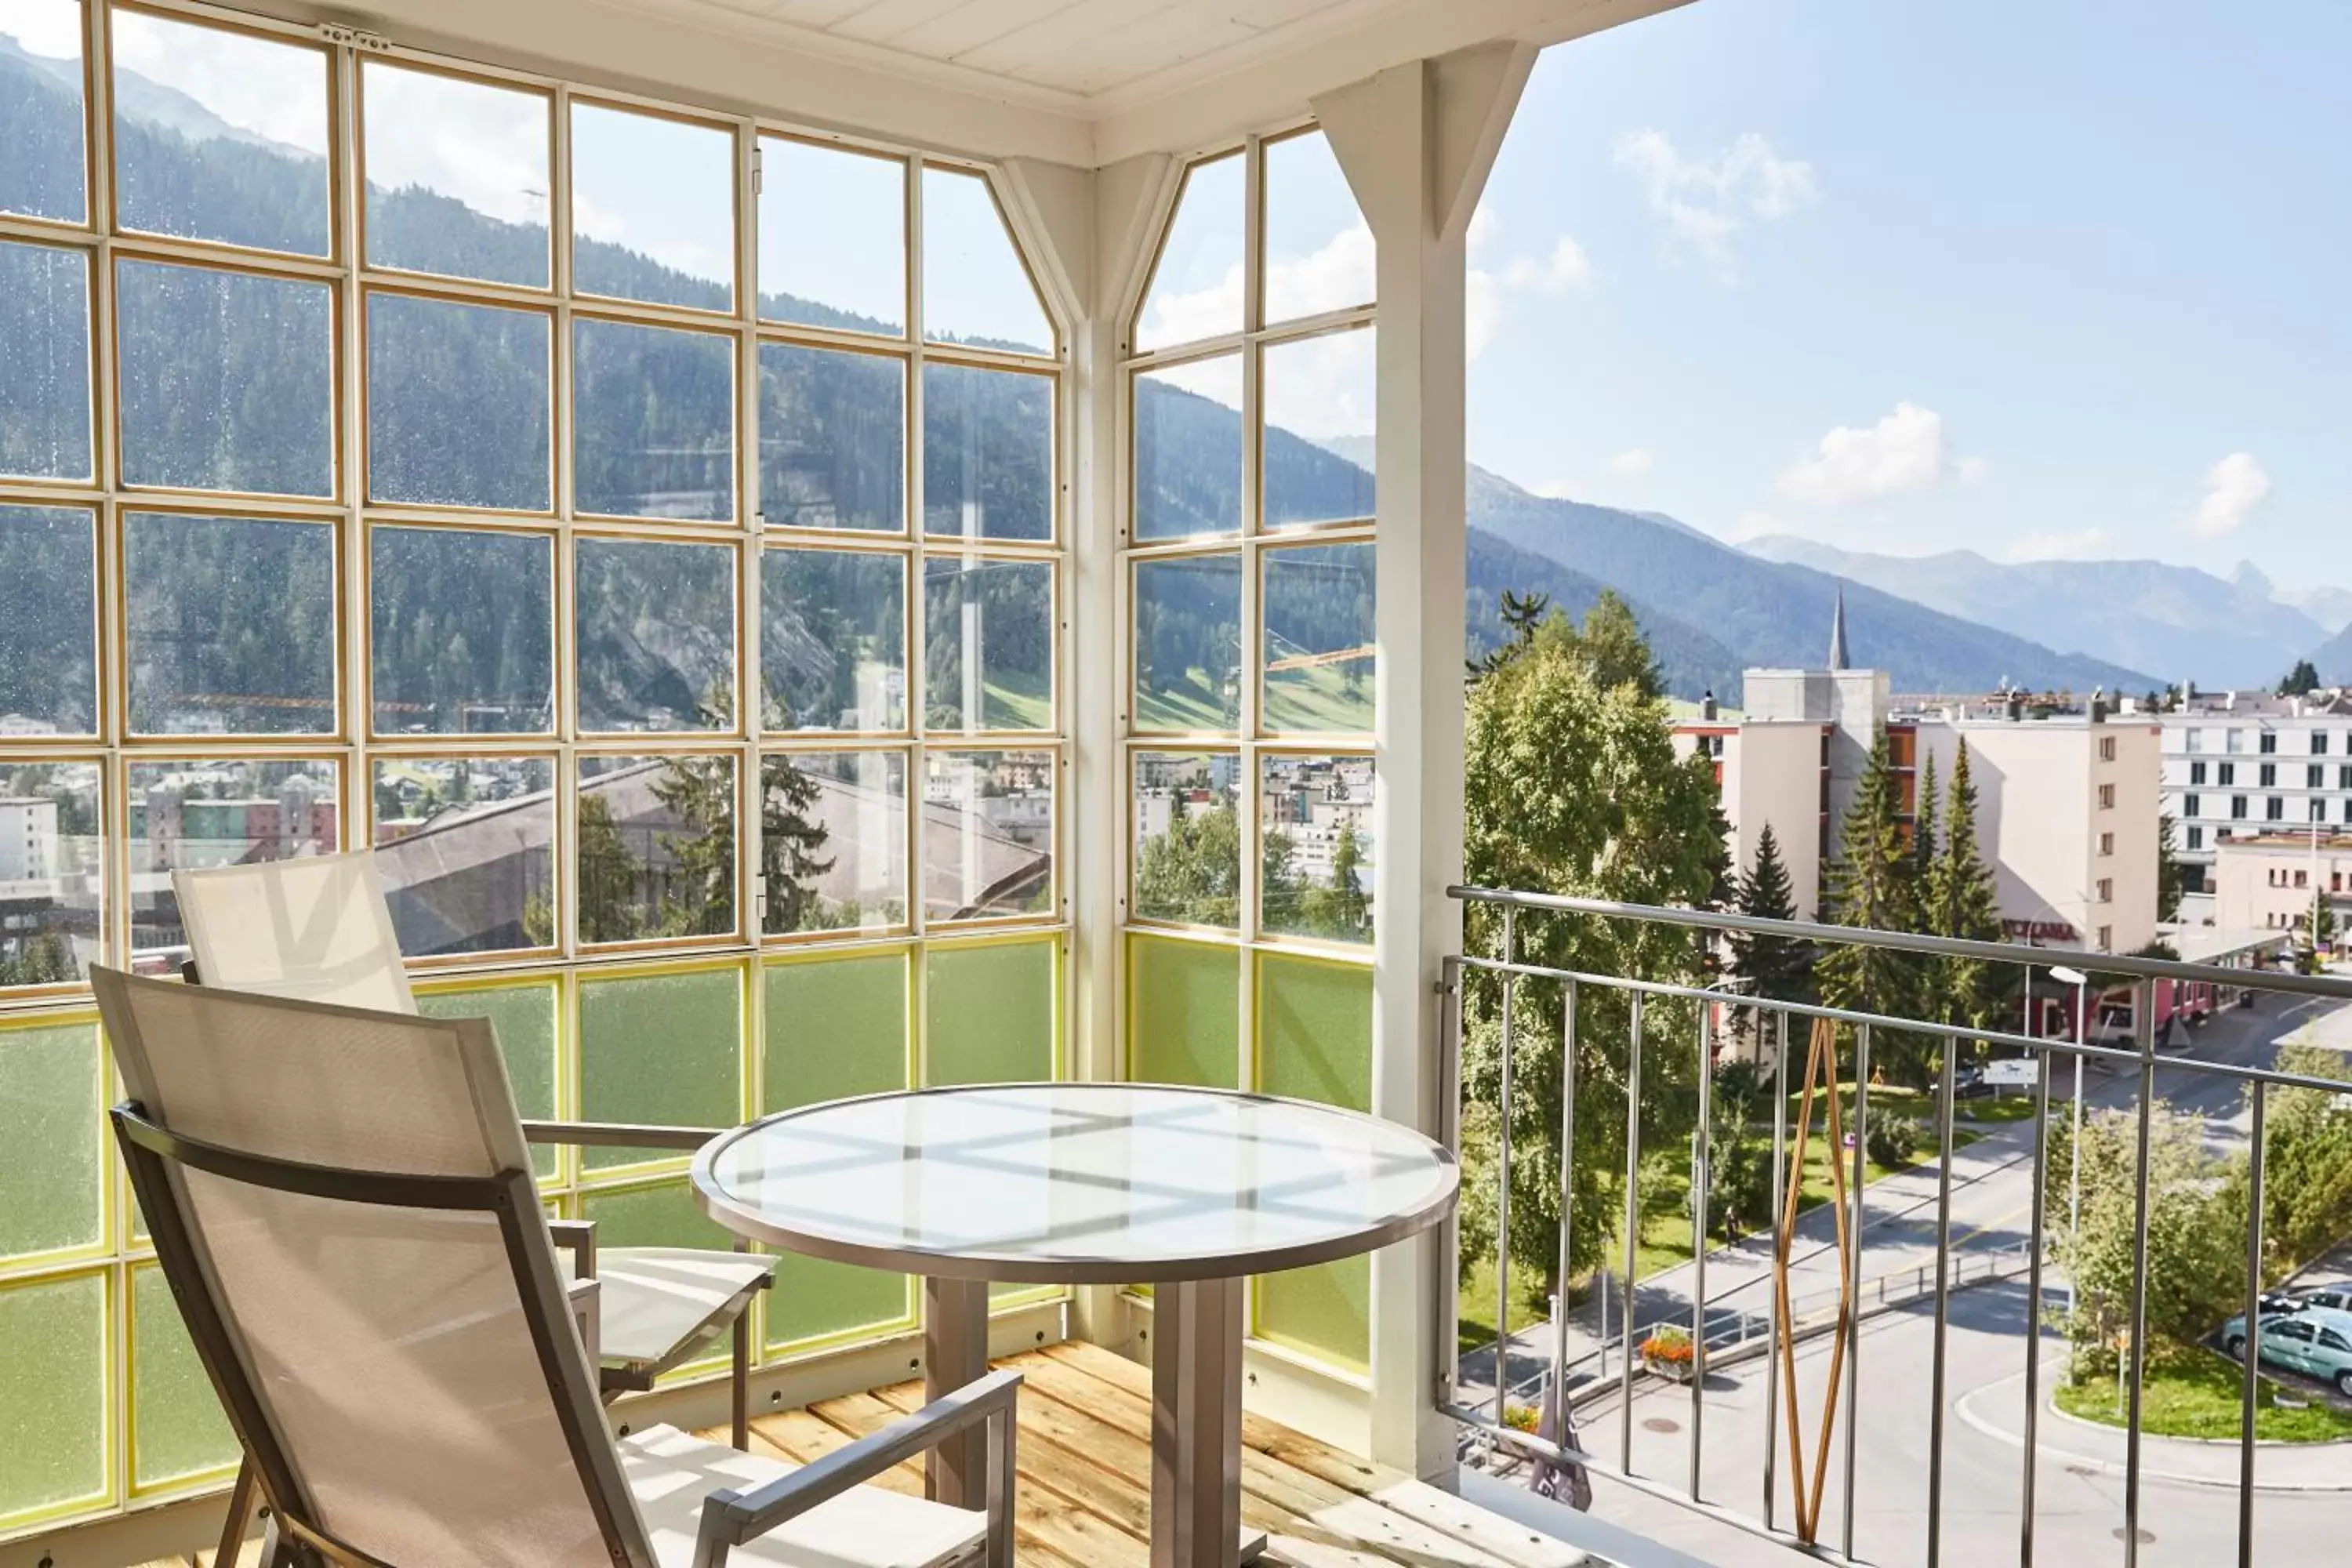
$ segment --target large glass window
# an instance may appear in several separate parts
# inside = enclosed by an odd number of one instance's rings
[[[85,979],[96,963],[169,975],[188,953],[172,874],[372,846],[426,1013],[492,1018],[523,1113],[719,1123],[828,1093],[1058,1069],[1066,935],[1059,882],[1068,742],[1059,610],[1066,568],[1059,336],[984,173],[686,104],[606,103],[550,79],[323,38],[310,26],[75,0],[0,0],[0,1536],[226,1482],[236,1453],[132,1211],[103,1127],[109,1070]],[[694,1205],[674,1152],[548,1150],[536,1162],[551,1211],[600,1221],[606,1244],[726,1244]],[[899,1278],[812,1268],[759,1310],[758,1354],[785,1355],[907,1321],[910,1294]]]
[[[1247,143],[1192,165],[1181,184],[1132,335],[1124,584],[1127,613],[1127,1058],[1138,1075],[1238,1086],[1360,1106],[1368,1101],[1375,823],[1374,329],[1371,239],[1323,135],[1311,131]],[[1369,1358],[1368,1275],[1359,1261],[1261,1279],[1251,1299],[1251,1332],[1321,1362],[1360,1371]]]

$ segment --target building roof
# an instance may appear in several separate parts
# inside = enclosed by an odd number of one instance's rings
[[[2315,849],[2336,853],[2352,852],[2352,833],[2335,831],[2316,835],[2307,829],[2300,831],[2287,830],[2267,831],[2256,834],[2233,834],[2218,839],[2216,848],[2228,851],[2260,850],[2274,851],[2288,850],[2307,854]]]
[[[2248,953],[2281,947],[2294,934],[2288,930],[2222,929],[2205,927],[2185,927],[2163,934],[2184,963],[2210,963]]]

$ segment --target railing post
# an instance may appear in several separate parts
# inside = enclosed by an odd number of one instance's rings
[[[1626,1080],[1626,1184],[1622,1248],[1624,1269],[1620,1314],[1624,1336],[1620,1396],[1621,1460],[1626,1471],[1633,1474],[1632,1434],[1633,1382],[1637,1353],[1634,1340],[1637,1300],[1637,1252],[1640,1225],[1639,1188],[1643,996],[1637,991],[1631,996]]]
[[[1857,1500],[1855,1490],[1860,1373],[1860,1326],[1858,1314],[1864,1241],[1867,1122],[1871,1027],[1867,1023],[1855,1025],[1856,1113],[1853,1129],[1853,1222],[1850,1274],[1855,1310],[1847,1325],[1847,1375],[1844,1387],[1844,1427],[1842,1551],[1850,1559],[1853,1553]],[[1842,1151],[1830,1150],[1830,1157],[1835,1159]],[[1830,1076],[1834,1092],[1834,1069]]]
[[[1789,1013],[1775,1009],[1777,1023],[1773,1100],[1772,1179],[1769,1190],[1773,1199],[1772,1226],[1777,1233],[1780,1225],[1779,1202],[1785,1186]],[[1766,1397],[1764,1408],[1763,1521],[1768,1530],[1773,1527],[1777,1459],[1777,1422],[1780,1379],[1771,1373],[1780,1355],[1778,1312],[1768,1311]]]
[[[1955,1152],[1954,1110],[1958,1039],[1945,1037],[1940,1052],[1938,1121],[1939,1159],[1937,1218],[1936,1289],[1934,1310],[1930,1446],[1928,1478],[1927,1566],[1939,1568],[1945,1450],[1952,1176]],[[1924,1266],[1919,1271],[1924,1290]]]
[[[1437,1141],[1460,1157],[1462,1100],[1461,1050],[1464,1011],[1464,966],[1460,955],[1446,955],[1441,962],[1440,1000],[1441,1018],[1435,1110],[1438,1120]],[[1432,1320],[1435,1402],[1442,1406],[1454,1403],[1458,1393],[1459,1358],[1458,1293],[1460,1233],[1457,1215],[1450,1214],[1439,1228]]]
[[[2147,1258],[2150,1216],[2149,1170],[2155,1086],[2154,982],[2147,979],[2136,986],[2135,1029],[2139,1048],[2137,1142],[2134,1262],[2128,1349],[2128,1387],[2124,1532],[2125,1568],[2137,1568],[2142,1455],[2141,1428],[2144,1385]],[[2072,1157],[2079,1169],[2079,1141]]]
[[[1570,1328],[1568,1297],[1572,1277],[1571,1230],[1578,1067],[1578,982],[1566,982],[1563,1009],[1563,1054],[1561,1072],[1561,1115],[1557,1279],[1557,1292],[1554,1299],[1552,1376],[1555,1407],[1561,1415],[1557,1438],[1565,1441],[1569,1392],[1566,1380]]]
[[[1505,1421],[1507,1386],[1507,1353],[1509,1342],[1509,1212],[1513,1098],[1513,1050],[1517,976],[1506,968],[1500,979],[1501,1005],[1497,1152],[1495,1360],[1495,1414],[1498,1425]],[[1505,909],[1501,960],[1507,966],[1516,962],[1514,910]]]
[[[1706,1272],[1711,1172],[1710,1121],[1712,1099],[1711,1007],[1705,1000],[1698,1002],[1696,1038],[1698,1083],[1697,1125],[1693,1137],[1691,1181],[1694,1265],[1692,1315],[1693,1353],[1688,1490],[1694,1500],[1701,1498],[1704,1422],[1704,1387],[1706,1363]]]
[[[2242,1355],[2238,1538],[2238,1568],[2253,1568],[2253,1536],[2256,1408],[2261,1339],[2260,1309],[2264,1217],[2266,1084],[2257,1079],[2251,1087],[2252,1102],[2246,1291],[2244,1308],[2245,1332]]]

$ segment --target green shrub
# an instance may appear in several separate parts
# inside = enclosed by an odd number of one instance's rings
[[[1900,1169],[1913,1163],[1920,1144],[1920,1124],[1911,1117],[1874,1109],[1868,1114],[1864,1141],[1866,1153],[1873,1162],[1888,1170]]]

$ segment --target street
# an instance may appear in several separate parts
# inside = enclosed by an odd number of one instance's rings
[[[1934,1356],[1933,1297],[1904,1301],[1935,1275],[1937,1173],[1931,1168],[1885,1179],[1867,1189],[1862,1260],[1865,1320],[1844,1376],[1856,1380],[1853,1551],[1861,1560],[1895,1565],[1926,1562]],[[1942,1562],[1958,1565],[2017,1563],[2021,1529],[2023,1374],[2032,1323],[2022,1270],[1952,1294],[1948,1324]],[[1755,1518],[1764,1510],[1769,1358],[1735,1356],[1711,1368],[1703,1391],[1637,1375],[1630,1415],[1619,1398],[1622,1351],[1602,1352],[1597,1300],[1575,1314],[1570,1340],[1580,1435],[1588,1451],[1614,1461],[1629,1430],[1635,1472],[1680,1490],[1688,1486],[1693,1426],[1702,1425],[1700,1493],[1707,1501]],[[2035,1484],[2035,1560],[2071,1564],[2117,1562],[2124,1511],[2123,1435],[2052,1414],[2046,1399],[2058,1368],[2044,1364]],[[2234,1561],[2239,1505],[2235,1446],[2144,1437],[2140,1563],[2204,1566]],[[2344,1562],[2341,1531],[2352,1527],[2352,1452],[2335,1447],[2259,1450],[2255,1520],[2259,1562],[2282,1568]],[[2031,1237],[2031,1124],[1994,1123],[1952,1159],[1952,1268],[1973,1279]],[[2243,1066],[2271,1065],[2281,1045],[2300,1038],[2352,1049],[2352,1008],[2268,998],[2258,1009],[2231,1010],[2188,1035],[2170,1059]],[[1727,1568],[1801,1560],[1724,1524],[1597,1478],[1595,1513]],[[1711,1344],[1770,1314],[1769,1247],[1753,1237],[1706,1259],[1706,1325]],[[2219,1152],[2243,1149],[2251,1110],[2244,1084],[2177,1065],[2157,1071],[2159,1100],[2206,1118],[2208,1143]],[[1801,1218],[1790,1288],[1800,1307],[1834,1295],[1838,1273],[1831,1214],[1823,1207]],[[1637,1292],[1636,1324],[1689,1323],[1696,1268],[1686,1264],[1644,1279]],[[1799,1398],[1809,1480],[1832,1337],[1810,1339],[1799,1350]],[[1545,1323],[1515,1336],[1507,1366],[1518,1400],[1531,1404],[1550,1357],[1551,1328]],[[1846,1440],[1842,1399],[1838,1436],[1830,1447],[1818,1540],[1844,1544]],[[1784,1407],[1773,1415],[1774,1522],[1791,1527],[1788,1419]],[[2085,1074],[2085,1107],[2129,1108],[2137,1083],[2094,1068]],[[1464,1359],[1465,1403],[1491,1390],[1492,1352]],[[2053,1116],[2064,1115],[2072,1068],[2053,1066]],[[2066,1282],[2053,1266],[2042,1280],[2046,1304],[2063,1309]],[[2039,1342],[2046,1363],[2063,1345],[2046,1331]],[[1623,1331],[1612,1302],[1612,1338]],[[1879,1289],[1895,1304],[1876,1310]]]

